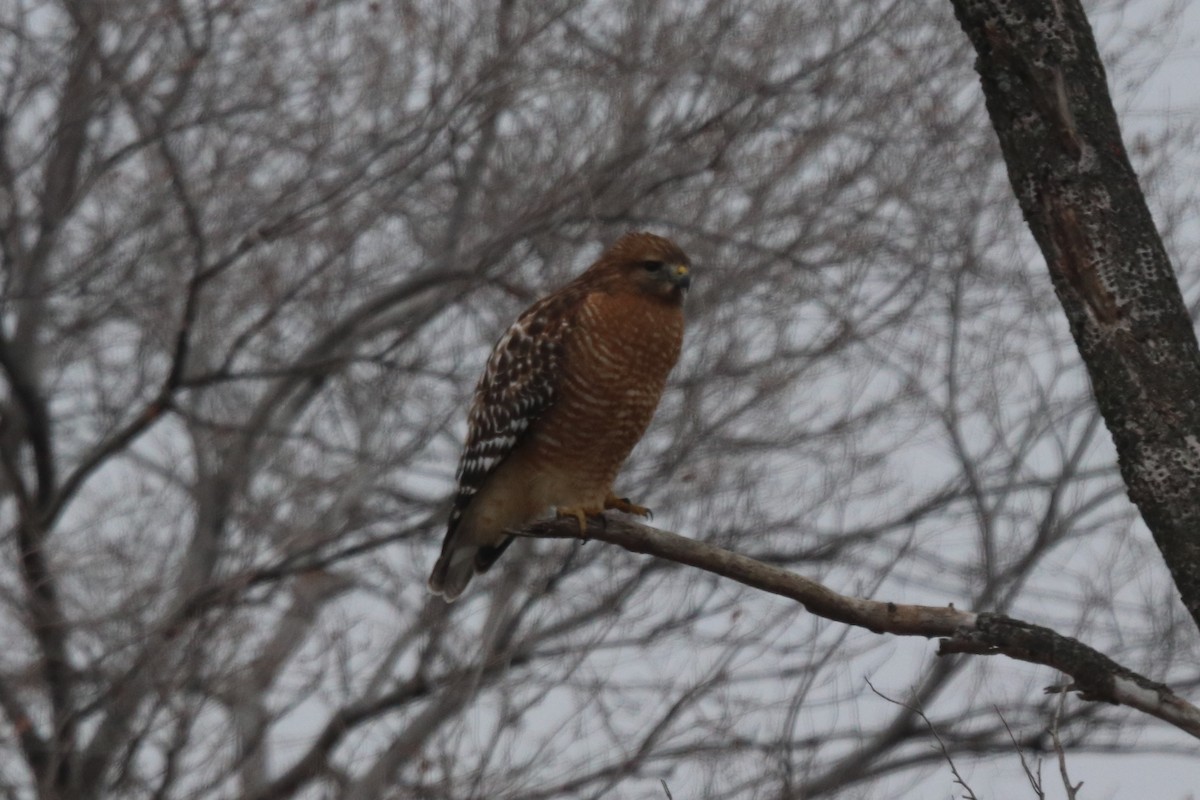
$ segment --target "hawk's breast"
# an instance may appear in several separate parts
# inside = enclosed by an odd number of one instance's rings
[[[540,459],[574,485],[571,494],[607,493],[615,475],[647,427],[662,396],[668,375],[678,358],[684,329],[680,306],[635,293],[593,293],[582,303],[566,342],[559,395],[553,408],[539,424],[534,445]]]

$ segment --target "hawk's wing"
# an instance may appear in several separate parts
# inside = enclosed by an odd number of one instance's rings
[[[555,402],[561,377],[565,340],[570,328],[571,312],[582,298],[582,293],[559,291],[528,308],[497,342],[476,388],[468,419],[468,433],[457,471],[457,489],[448,525],[448,537],[452,535],[463,513],[488,477],[523,440],[530,428]]]

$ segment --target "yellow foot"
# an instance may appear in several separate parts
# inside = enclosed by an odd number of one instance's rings
[[[578,520],[580,533],[581,537],[586,541],[587,537],[587,516],[601,516],[604,509],[577,507],[560,507],[555,509],[557,518],[573,517]]]
[[[611,493],[606,497],[604,505],[605,509],[615,509],[627,513],[652,519],[653,515],[652,511],[646,507],[631,503],[627,498],[620,498]]]

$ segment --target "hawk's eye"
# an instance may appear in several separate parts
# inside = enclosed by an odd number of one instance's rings
[[[649,272],[657,271],[663,267],[663,262],[661,261],[649,260],[641,262],[642,268]]]

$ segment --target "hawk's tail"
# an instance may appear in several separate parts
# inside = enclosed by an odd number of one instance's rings
[[[459,545],[452,548],[445,548],[434,567],[427,585],[432,593],[442,595],[447,602],[452,602],[460,595],[474,575],[486,572],[515,539],[511,536],[506,536],[499,544],[492,546]]]
[[[452,602],[460,596],[476,572],[475,561],[479,548],[471,545],[463,545],[451,548],[446,548],[437,561],[428,581],[429,590],[435,594],[441,595],[447,602]]]

